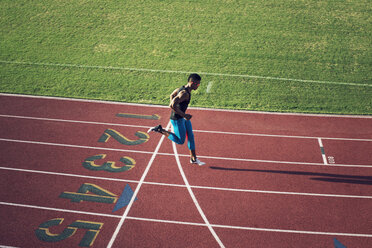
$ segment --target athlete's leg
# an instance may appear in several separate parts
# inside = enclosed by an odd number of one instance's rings
[[[171,123],[173,127],[174,133],[170,132],[166,132],[169,134],[167,135],[170,140],[178,144],[184,144],[186,137],[186,131],[185,122],[186,120],[182,118],[182,119],[175,120],[171,120]]]
[[[188,141],[188,147],[190,151],[195,150],[195,144],[193,131],[192,126],[192,124],[190,120],[186,120],[188,121],[185,121],[186,132]]]
[[[195,144],[194,136],[192,128],[192,125],[190,120],[187,120],[185,123],[186,128],[186,132],[188,140],[188,147],[190,151],[190,154],[191,162],[199,165],[200,166],[204,165],[205,163],[200,161],[197,157],[196,155]]]

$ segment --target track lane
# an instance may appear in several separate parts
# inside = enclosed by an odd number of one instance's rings
[[[189,180],[191,185],[199,186],[223,188],[286,192],[311,193],[320,194],[341,195],[372,196],[370,188],[372,184],[372,177],[370,175],[372,168],[344,168],[321,165],[317,166],[299,165],[292,165],[269,163],[246,162],[236,161],[224,161],[212,159],[202,159],[208,164],[203,169],[193,166],[187,164],[188,158],[181,158],[186,176]]]
[[[170,111],[168,108],[160,107],[152,107],[148,105],[140,105],[120,103],[105,102],[103,101],[99,102],[83,100],[82,101],[71,99],[72,100],[55,99],[24,97],[15,95],[13,96],[8,96],[0,95],[0,114],[6,115],[25,116],[41,118],[49,118],[69,120],[82,121],[101,122],[121,124],[136,125],[140,122],[147,125],[152,126],[158,124],[162,124],[166,126],[170,115]],[[126,113],[144,115],[152,115],[156,114],[161,118],[158,120],[117,117],[118,113]]]
[[[224,240],[226,247],[244,248],[248,246],[254,248],[270,247],[271,248],[281,248],[285,247],[287,248],[310,247],[334,247],[334,238],[335,238],[347,247],[360,248],[368,247],[371,242],[371,238],[337,236],[333,235],[315,235],[292,233],[261,231],[230,229],[221,228],[215,227],[216,231],[220,237]]]
[[[145,168],[146,164],[150,158],[152,154],[140,154],[132,152],[109,151],[92,149],[64,147],[35,144],[30,144],[0,141],[0,145],[2,148],[0,159],[0,166],[22,169],[45,171],[60,173],[69,173],[96,177],[117,178],[131,180],[139,180]],[[93,170],[92,167],[84,167],[83,163],[93,156],[101,155],[106,154],[105,158],[95,160],[94,163],[98,166],[110,161],[115,162],[115,166],[120,167],[127,166],[119,160],[124,157],[129,157],[135,161],[135,165],[130,170],[114,172],[110,172],[106,170]]]
[[[330,164],[358,164],[371,165],[372,168],[372,142],[362,141],[351,141],[329,140],[324,140],[323,142],[326,155]]]
[[[219,134],[195,133],[196,152],[201,156],[206,156],[232,158],[280,161],[314,163],[323,163],[322,157],[317,139],[292,139],[277,137],[259,137],[249,136],[251,137],[233,135]],[[170,151],[171,142],[166,142],[162,147],[161,152],[166,152]],[[186,143],[184,146],[179,146],[179,153],[185,154],[189,153]]]
[[[119,215],[123,214],[124,208],[112,213],[116,202],[105,203],[95,201],[97,200],[90,201],[72,202],[72,200],[61,196],[63,192],[77,193],[80,187],[84,184],[93,184],[104,190],[108,191],[119,198],[127,183],[133,189],[136,187],[137,183],[130,183],[114,181],[108,181],[89,178],[66,177],[62,176],[31,173],[16,171],[6,171],[2,170],[2,174],[5,180],[1,180],[0,187],[8,189],[0,192],[0,201],[14,203],[39,206],[51,208],[59,208],[80,211]],[[93,194],[89,190],[86,194]],[[17,185],[13,187],[9,187],[8,185]]]
[[[371,199],[363,199],[329,198],[289,195],[272,195],[252,193],[217,191],[212,191],[200,189],[195,189],[194,192],[211,223],[225,225],[287,230],[317,232],[364,234],[372,236],[370,225],[366,219],[371,219],[371,215],[370,211],[372,204]]]
[[[135,145],[127,145],[119,143],[112,135],[108,138],[106,142],[103,141],[99,142],[99,141],[109,128],[110,129],[115,131],[126,138],[135,142],[142,139],[135,135],[138,131],[145,133],[147,130],[143,128],[131,127],[121,127],[105,125],[89,125],[78,123],[59,123],[51,121],[29,120],[22,120],[10,118],[1,118],[2,129],[0,129],[0,137],[6,139],[11,139],[31,141],[44,142],[58,143],[82,146],[86,146],[107,148],[126,149],[140,150],[145,151],[152,152],[157,143],[158,139],[145,138],[143,139],[142,143]]]

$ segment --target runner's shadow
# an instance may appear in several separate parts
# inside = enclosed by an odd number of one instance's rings
[[[295,175],[312,176],[316,176],[309,179],[313,180],[322,181],[336,183],[348,183],[353,184],[372,185],[372,176],[363,176],[349,175],[345,175],[325,173],[308,172],[296,171],[291,171],[269,170],[246,169],[234,168],[228,168],[224,167],[210,166],[210,169],[217,170],[231,171],[252,172],[273,173],[280,174]]]

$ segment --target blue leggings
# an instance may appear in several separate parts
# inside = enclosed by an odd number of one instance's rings
[[[174,133],[170,133],[168,137],[169,139],[178,144],[184,144],[187,134],[188,142],[188,146],[189,150],[195,150],[194,134],[193,134],[191,121],[189,120],[185,120],[183,117],[182,119],[174,120],[170,120],[173,127]]]

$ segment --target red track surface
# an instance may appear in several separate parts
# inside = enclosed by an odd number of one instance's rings
[[[41,241],[36,234],[48,220],[63,218],[63,222],[58,225],[50,226],[46,231],[49,236],[57,236],[78,220],[101,223],[101,228],[91,243],[91,247],[107,247],[111,240],[114,247],[333,247],[334,237],[349,248],[360,247],[372,247],[372,117],[352,117],[279,114],[190,109],[196,140],[198,156],[208,165],[200,167],[189,164],[187,145],[177,146],[181,166],[207,222],[202,217],[186,186],[179,169],[171,142],[167,139],[161,140],[160,135],[152,134],[147,142],[137,145],[123,145],[111,137],[106,143],[98,142],[105,130],[112,129],[132,140],[137,140],[136,131],[146,132],[148,127],[161,123],[164,127],[168,124],[169,110],[165,107],[75,100],[30,97],[0,94],[0,170],[1,174],[0,213],[0,246],[21,247],[78,247],[88,229],[80,228],[72,235],[58,242]],[[134,190],[138,189],[137,201],[113,213],[114,204],[86,201],[78,203],[59,196],[64,192],[76,192],[84,184],[94,184],[119,197],[127,184]],[[105,153],[105,158],[94,162],[100,166],[107,161],[116,161],[117,166],[123,166],[119,159],[125,156],[135,159],[135,166],[130,170],[121,172],[95,171],[82,166],[89,157]],[[161,120],[116,117],[119,112],[143,115],[159,115]],[[319,144],[324,146],[324,158]]]

